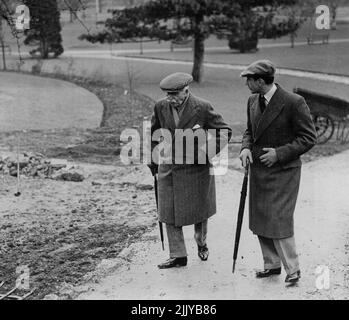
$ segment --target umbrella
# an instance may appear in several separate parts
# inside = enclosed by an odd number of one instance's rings
[[[249,162],[247,159],[247,164],[246,164],[243,182],[241,193],[240,200],[238,215],[236,231],[235,237],[235,241],[233,257],[233,266],[232,271],[234,274],[235,268],[235,266],[237,257],[240,238],[243,219],[244,210],[245,206],[245,202],[247,193],[248,178],[249,170]]]

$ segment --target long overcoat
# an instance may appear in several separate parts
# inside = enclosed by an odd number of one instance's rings
[[[156,145],[160,151],[160,143],[164,146],[163,150],[170,148],[171,152],[163,157],[170,159],[164,163],[153,162],[152,165],[158,168],[158,202],[159,221],[177,226],[184,226],[198,223],[210,217],[216,213],[216,203],[215,178],[211,170],[212,165],[210,155],[215,156],[227,143],[231,136],[231,129],[219,114],[215,112],[212,106],[209,102],[190,94],[185,104],[183,112],[176,127],[171,107],[165,99],[159,101],[155,104],[151,128],[152,140],[152,155],[156,157]],[[192,145],[180,134],[184,132],[204,134],[205,140],[195,139]],[[207,149],[200,149],[207,144],[208,132],[214,128],[217,135],[211,135],[211,143],[213,136],[214,146],[214,152],[207,152]],[[158,139],[161,134],[165,137],[170,134],[170,139]],[[178,147],[179,141],[183,141],[183,145]],[[185,152],[188,144],[190,152]]]
[[[264,237],[278,239],[290,237],[294,235],[294,212],[300,183],[301,167],[300,155],[311,149],[316,144],[316,133],[309,109],[303,97],[286,91],[277,84],[277,89],[264,112],[261,113],[259,105],[259,95],[255,94],[249,97],[247,111],[247,128],[243,136],[242,149],[247,148],[252,151],[253,161],[250,168],[249,209],[249,226],[253,233]],[[260,162],[259,157],[266,152],[261,149],[268,147],[275,148],[278,162],[269,168]]]

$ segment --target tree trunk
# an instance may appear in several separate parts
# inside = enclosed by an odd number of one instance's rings
[[[205,36],[202,30],[201,29],[201,25],[203,21],[203,16],[200,15],[196,17],[195,22],[194,43],[194,60],[192,72],[193,80],[198,83],[201,82],[203,75],[203,71],[204,53],[205,49],[204,46]]]
[[[6,71],[7,69],[6,65],[5,46],[2,36],[1,37],[1,43],[2,49],[3,65],[3,70]]]
[[[2,48],[3,67],[3,71],[4,69],[6,72],[7,67],[6,69],[6,64],[5,49],[5,45],[3,37],[4,36],[3,34],[2,23],[2,19],[0,16],[0,41]]]
[[[41,42],[41,58],[44,59],[48,59],[49,55],[49,47],[48,43],[44,38]]]
[[[290,34],[291,44],[291,48],[294,48],[295,38],[295,33],[293,30]]]
[[[194,62],[192,71],[192,75],[195,82],[201,82],[203,75],[203,71],[204,51],[204,41],[205,39],[203,35],[197,34],[194,39]]]

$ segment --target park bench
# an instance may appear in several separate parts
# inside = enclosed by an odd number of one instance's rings
[[[312,33],[307,37],[307,41],[308,45],[317,44],[315,43],[322,44],[328,44],[329,42],[329,33]],[[319,41],[321,42],[316,42]]]

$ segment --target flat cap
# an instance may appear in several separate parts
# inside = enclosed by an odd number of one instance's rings
[[[194,80],[193,79],[193,78],[190,74],[177,72],[169,75],[163,79],[160,83],[160,88],[165,91],[172,92],[177,92],[181,90]]]
[[[272,62],[268,60],[259,60],[252,63],[242,72],[240,76],[243,77],[258,75],[272,77],[275,75],[276,68]]]

